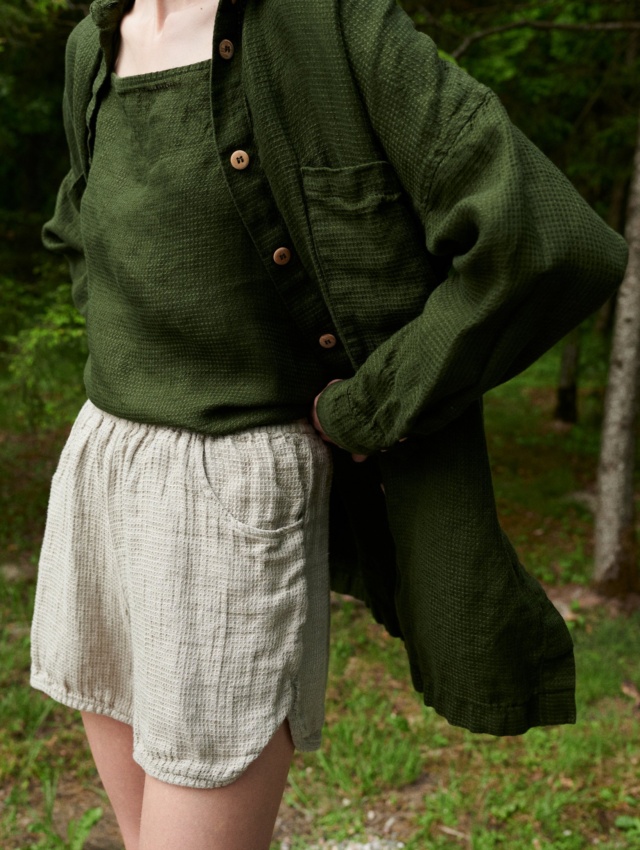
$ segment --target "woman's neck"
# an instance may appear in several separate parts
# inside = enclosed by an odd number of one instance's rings
[[[219,0],[136,0],[120,23],[120,42],[115,68],[117,75],[127,76],[162,70],[211,58],[214,24]]]
[[[188,11],[193,7],[199,7],[199,11],[205,12],[205,6],[217,6],[217,0],[135,0],[135,5],[138,13],[142,13],[144,17],[152,20],[155,25],[156,32],[163,31],[167,18],[172,14]]]

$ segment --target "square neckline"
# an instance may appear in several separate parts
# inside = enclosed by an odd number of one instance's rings
[[[155,71],[121,77],[112,71],[110,77],[112,87],[119,92],[125,92],[138,89],[162,87],[170,83],[173,79],[185,74],[210,68],[212,60],[209,58],[196,62]]]

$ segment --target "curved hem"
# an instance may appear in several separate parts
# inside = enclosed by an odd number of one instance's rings
[[[149,756],[140,742],[135,740],[132,757],[147,774],[161,781],[180,786],[202,789],[221,787],[231,784],[240,777],[264,749],[284,720],[288,718],[294,747],[301,752],[309,752],[320,748],[322,741],[322,732],[301,736],[298,724],[296,706],[297,689],[294,685],[291,690],[293,698],[288,711],[283,717],[275,722],[273,730],[257,754],[240,769],[226,774],[196,779],[187,772],[174,771],[164,765],[158,768],[157,760]],[[110,717],[131,726],[134,731],[134,740],[136,735],[131,710],[124,711],[114,706],[108,706],[95,699],[88,699],[65,689],[51,682],[43,672],[33,672],[30,677],[30,686],[43,692],[53,699],[75,710],[86,711]],[[194,773],[200,777],[204,771],[197,768]]]
[[[45,674],[40,672],[30,674],[30,685],[35,689],[41,691],[53,699],[75,710],[92,712],[107,716],[132,726],[131,711],[123,711],[115,707],[109,707],[96,700],[89,699],[67,691],[63,688],[51,682]]]

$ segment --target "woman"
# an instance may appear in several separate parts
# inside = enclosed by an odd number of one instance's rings
[[[342,560],[367,561],[355,581],[378,618],[407,641],[415,687],[453,722],[502,735],[572,718],[571,647],[528,577],[522,578],[493,516],[476,404],[485,390],[524,367],[609,295],[621,279],[626,255],[623,244],[511,127],[486,89],[444,63],[392,0],[219,0],[96,0],[68,46],[65,115],[71,160],[44,243],[70,260],[75,304],[86,315],[90,356],[84,376],[89,400],[78,416],[54,477],[39,572],[32,636],[32,685],[81,712],[97,767],[129,850],[268,848],[293,751],[319,748],[328,655],[330,489],[337,471],[354,526],[383,509],[382,474],[400,573],[440,536],[438,557],[452,570],[452,582],[380,570],[373,550],[384,523],[375,523]],[[499,587],[506,602],[492,642],[485,600],[497,603]],[[431,662],[420,636],[432,628],[436,688],[420,679]],[[464,697],[443,685],[444,672],[474,686]],[[443,600],[441,617],[420,618],[420,603]],[[313,239],[307,243],[305,207],[296,201],[302,181]],[[460,644],[460,633],[480,634],[477,648]],[[416,212],[427,222],[427,255]],[[332,538],[332,557],[349,535]],[[414,212],[404,202],[403,187],[416,202]]]

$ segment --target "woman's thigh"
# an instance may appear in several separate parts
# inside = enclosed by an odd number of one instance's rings
[[[269,846],[294,750],[287,719],[278,729],[263,751],[233,783],[213,789],[197,789],[165,783],[146,774],[133,759],[133,732],[131,727],[107,716],[88,712],[80,712],[97,769],[114,811],[127,850],[239,850],[260,850]]]
[[[83,711],[81,715],[95,764],[114,811],[127,850],[138,850],[140,823],[145,781],[145,771],[133,760],[133,731],[131,726],[107,716]]]
[[[286,718],[262,752],[235,781],[228,785],[209,789],[201,789],[169,784],[147,775],[145,781],[140,832],[140,850],[268,850],[294,750],[288,723]]]

